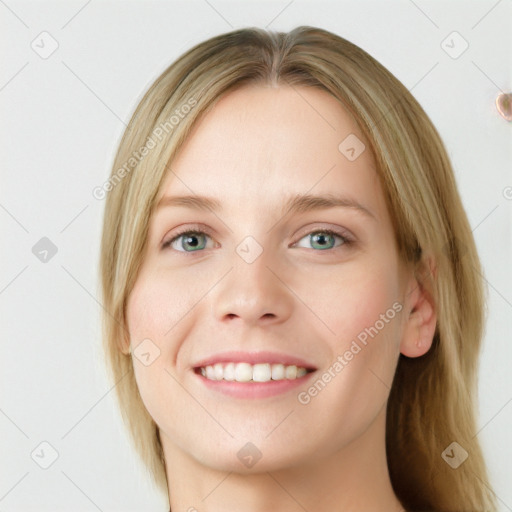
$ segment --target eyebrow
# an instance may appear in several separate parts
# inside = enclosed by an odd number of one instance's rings
[[[282,208],[281,213],[282,217],[288,213],[304,213],[310,211],[339,207],[352,209],[361,213],[370,218],[376,219],[374,213],[354,199],[344,196],[329,194],[318,195],[304,194],[296,194],[288,198]],[[157,203],[157,210],[166,207],[185,207],[198,210],[203,210],[216,212],[222,209],[221,203],[216,199],[211,197],[194,195],[188,195],[184,196],[165,196]]]

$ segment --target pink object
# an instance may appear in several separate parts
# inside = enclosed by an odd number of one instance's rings
[[[209,389],[228,395],[235,398],[246,399],[254,399],[271,397],[288,392],[298,387],[307,383],[315,372],[312,372],[298,378],[289,380],[288,379],[264,382],[258,382],[216,381],[210,380],[196,373],[196,377]]]

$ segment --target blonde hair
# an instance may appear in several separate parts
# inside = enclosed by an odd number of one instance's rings
[[[257,28],[245,28],[217,36],[194,46],[167,68],[148,90],[137,107],[120,142],[109,181],[105,184],[106,200],[100,260],[104,313],[104,348],[120,407],[136,449],[160,489],[167,494],[167,479],[158,429],[142,402],[134,376],[131,356],[121,351],[130,344],[124,309],[141,265],[149,220],[169,164],[197,121],[223,95],[245,84],[280,85],[316,87],[331,93],[354,116],[373,151],[395,231],[401,260],[423,273],[426,253],[432,254],[438,266],[435,277],[429,276],[438,320],[432,348],[420,358],[400,356],[387,407],[386,446],[391,482],[398,497],[408,510],[463,511],[496,511],[495,497],[489,485],[485,464],[476,434],[477,366],[484,325],[484,291],[479,258],[444,145],[427,115],[410,93],[389,71],[359,47],[328,31],[303,25],[287,33],[270,32]],[[470,456],[456,469],[451,468],[440,455],[454,441],[466,450]]]

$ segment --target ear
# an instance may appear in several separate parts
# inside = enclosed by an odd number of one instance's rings
[[[404,329],[400,346],[400,352],[404,355],[412,358],[424,355],[431,347],[433,340],[437,321],[436,306],[434,302],[434,295],[433,290],[434,282],[437,276],[437,270],[433,256],[425,257],[419,265],[418,269],[410,279],[408,283],[406,301],[405,299],[407,317],[404,319],[405,323]]]

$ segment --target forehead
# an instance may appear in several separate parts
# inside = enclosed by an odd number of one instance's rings
[[[166,195],[205,195],[220,199],[223,209],[257,208],[278,206],[284,197],[307,193],[314,194],[341,193],[367,203],[376,212],[386,209],[372,153],[356,122],[335,98],[325,91],[311,87],[269,87],[250,85],[228,93],[197,123],[170,166],[171,170],[160,191],[159,197]],[[356,159],[347,159],[346,140],[359,152],[364,144],[365,148]]]

